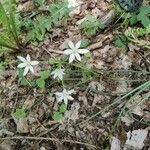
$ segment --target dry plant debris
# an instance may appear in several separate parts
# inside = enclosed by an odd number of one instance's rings
[[[137,18],[129,13],[119,10],[118,6],[111,0],[68,0],[68,6],[63,6],[55,5],[55,1],[51,0],[17,0],[17,11],[21,13],[21,17],[28,20],[22,25],[23,35],[27,34],[27,27],[33,31],[38,27],[38,32],[34,33],[39,39],[30,40],[23,46],[23,51],[15,53],[0,53],[0,150],[100,150],[148,150],[150,146],[150,140],[148,132],[150,128],[150,91],[150,59],[149,44],[145,45],[150,39],[149,34],[150,32],[149,27],[145,28],[141,23],[144,20],[140,20],[139,24],[133,24]],[[125,31],[138,27],[132,31],[135,34],[128,36],[128,40],[124,35]],[[52,22],[46,18],[50,12],[51,15],[60,14],[57,16],[51,16]],[[3,29],[0,19],[0,37]],[[24,37],[19,36],[20,41],[25,40]],[[145,14],[141,12],[140,15],[149,18]],[[41,26],[39,27],[35,24],[36,20]],[[149,2],[145,0],[145,4],[149,6]],[[61,23],[61,19],[67,19],[68,19]],[[67,16],[62,15],[67,12]],[[1,64],[5,59],[5,64]],[[71,8],[68,14],[67,10]],[[23,69],[21,73],[19,68]]]

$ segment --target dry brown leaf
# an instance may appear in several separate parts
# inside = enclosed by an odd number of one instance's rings
[[[28,110],[30,110],[32,106],[33,106],[35,101],[35,97],[32,97],[30,94],[25,101],[23,105],[23,109]]]
[[[71,105],[71,110],[70,110],[66,112],[65,113],[64,117],[62,121],[62,122],[66,121],[64,122],[68,121],[67,122],[73,121],[74,123],[78,118],[79,120],[79,111],[80,107],[79,103],[76,102]]]
[[[99,16],[103,16],[99,14],[103,14],[101,10],[96,7],[97,8],[92,9],[92,15],[96,17],[97,18]]]
[[[18,119],[14,118],[14,120],[16,124],[17,128],[17,132],[20,133],[28,133],[29,131],[29,127],[27,118],[22,118]]]
[[[131,103],[128,103],[126,107],[130,109],[131,112],[137,115],[142,116],[143,114],[143,110],[146,106],[145,105],[145,101],[142,102],[142,96],[138,95],[137,96],[133,98],[130,102]]]
[[[119,57],[116,59],[115,58],[115,62],[114,62],[112,67],[115,69],[130,69],[131,65],[132,65],[132,61],[130,57],[129,56],[122,53],[121,53]]]
[[[87,106],[88,104],[86,93],[87,92],[79,92],[78,100],[83,102],[84,106]]]
[[[94,107],[98,104],[99,104],[104,101],[105,101],[105,97],[101,95],[95,94],[94,93],[94,98],[92,104],[93,108]]]
[[[64,50],[64,49],[68,48],[68,42],[70,41],[69,37],[68,39],[65,39],[65,40],[59,47],[60,50]]]
[[[121,78],[123,79],[119,79],[119,83],[116,89],[116,94],[120,94],[125,93],[128,91],[129,91],[127,81],[126,83],[125,78]]]
[[[16,143],[10,140],[5,140],[2,142],[0,142],[0,150],[13,150],[15,144]]]
[[[121,121],[125,123],[126,126],[129,126],[135,121],[128,116],[123,116],[125,117],[121,117]]]
[[[0,137],[2,137],[4,135],[13,136],[14,134],[14,133],[9,131],[6,129],[1,129],[0,132]]]
[[[102,84],[102,83],[95,81],[91,81],[93,82],[90,82],[88,88],[91,89],[89,88],[99,91],[104,91],[105,88]]]
[[[28,1],[24,3],[20,3],[18,6],[18,10],[23,11],[28,11],[34,9],[35,6],[33,1],[31,0]]]

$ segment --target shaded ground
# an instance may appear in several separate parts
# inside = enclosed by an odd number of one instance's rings
[[[150,80],[150,69],[149,65],[150,59],[150,54],[147,50],[132,43],[128,43],[129,50],[128,51],[114,46],[114,41],[117,36],[124,32],[127,27],[121,25],[121,21],[112,25],[103,31],[99,31],[95,36],[89,38],[90,42],[88,48],[91,50],[92,56],[86,63],[89,68],[93,68],[93,72],[97,72],[95,76],[92,74],[90,79],[86,81],[71,81],[70,78],[65,80],[67,87],[73,87],[77,91],[74,97],[74,101],[69,102],[68,109],[63,118],[60,122],[54,121],[52,117],[54,112],[58,110],[59,105],[56,101],[55,97],[53,93],[61,89],[58,84],[51,79],[48,79],[46,83],[48,87],[43,90],[36,88],[25,87],[18,85],[18,79],[16,73],[16,55],[10,55],[11,62],[8,66],[7,70],[0,76],[0,111],[1,115],[0,124],[0,128],[7,129],[10,133],[4,135],[2,140],[0,140],[1,149],[16,150],[57,150],[92,150],[97,149],[101,150],[110,149],[110,140],[112,135],[119,138],[123,146],[127,138],[126,132],[138,129],[149,129],[149,109],[150,103],[145,97],[150,94],[148,89],[141,94],[134,97],[134,101],[132,119],[123,111],[120,118],[118,116],[122,110],[122,106],[127,102],[129,98],[126,98],[121,100],[106,111],[94,116],[93,115],[115,102],[116,98],[119,98],[129,91],[139,86],[146,81]],[[44,42],[28,45],[26,51],[18,55],[24,55],[29,54],[36,60],[46,60],[52,57],[61,58],[65,57],[61,53],[66,47],[67,40],[69,39],[75,42],[79,41],[84,36],[77,23],[89,13],[100,18],[110,10],[112,6],[112,2],[109,0],[104,1],[98,0],[86,0],[81,7],[80,13],[70,18],[68,22],[60,28],[55,28],[49,33],[47,33]],[[26,107],[28,116],[17,124],[14,120],[11,114],[16,108],[22,107],[22,106]],[[146,100],[135,111],[135,108],[144,97]],[[82,78],[80,74],[71,74],[71,78]],[[148,149],[149,138],[145,139],[145,145],[144,150]],[[47,68],[51,67],[47,65],[41,65],[36,71],[40,70],[40,67]],[[145,37],[145,40],[149,41],[149,37]],[[52,52],[52,50],[57,50],[56,52]]]

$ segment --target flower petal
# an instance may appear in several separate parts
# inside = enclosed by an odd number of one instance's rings
[[[74,49],[75,47],[73,42],[71,40],[70,42],[69,40],[68,45],[71,49]]]
[[[63,99],[61,98],[57,98],[58,103],[59,102],[62,102]]]
[[[81,40],[77,42],[75,46],[76,49],[79,49],[81,45]]]
[[[51,75],[55,75],[53,76],[54,80],[57,76],[61,81],[63,78],[63,74],[65,74],[63,71],[66,69],[57,68],[59,69],[54,69],[56,70],[52,71]]]
[[[17,56],[17,58],[23,62],[26,62],[27,60],[21,56]]]
[[[66,98],[64,98],[64,102],[66,106],[68,103],[68,99]]]
[[[54,75],[56,72],[56,70],[55,70],[51,72],[51,75]]]
[[[56,100],[59,102],[62,102],[63,98],[61,97],[56,96]]]
[[[32,65],[36,65],[40,63],[37,61],[31,61],[30,64]]]
[[[60,69],[60,71],[62,75],[65,74],[65,72],[64,74],[65,69]]]
[[[69,55],[73,52],[72,51],[71,49],[66,49],[64,52],[64,54]]]
[[[60,97],[61,95],[62,97],[62,93],[58,92],[56,92],[55,95]]]
[[[77,53],[76,52],[75,56],[78,61],[81,61],[81,58],[79,54]]]
[[[58,75],[56,72],[53,77],[55,79]]]
[[[27,54],[26,59],[29,63],[31,60],[30,56],[31,55]]]
[[[87,53],[90,51],[86,49],[78,49],[78,53],[82,54]]]
[[[32,66],[31,67],[31,64],[29,68],[32,73],[34,73],[34,70]]]
[[[72,96],[68,96],[67,99],[71,100],[75,100],[74,99]]]
[[[63,100],[63,94],[61,92],[57,92],[55,93],[56,97],[56,99],[59,103],[60,102]]]
[[[61,74],[59,74],[58,77],[60,80],[63,80],[63,75]]]
[[[65,89],[63,89],[63,93],[66,93],[68,91]]]
[[[73,62],[73,61],[75,58],[74,54],[71,54],[69,58],[69,63]]]
[[[23,75],[24,76],[28,73],[29,69],[29,67],[25,67]]]
[[[24,68],[27,64],[25,63],[21,63],[16,67],[20,68]]]
[[[68,93],[69,95],[75,93],[75,90],[71,89],[73,90],[69,90]]]

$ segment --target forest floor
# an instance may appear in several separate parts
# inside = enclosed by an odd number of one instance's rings
[[[66,22],[57,27],[56,26],[46,33],[40,42],[29,42],[24,50],[20,52],[4,54],[0,56],[0,61],[4,60],[10,62],[5,65],[5,69],[0,73],[0,150],[97,150],[121,150],[119,149],[136,150],[141,149],[148,150],[150,141],[148,131],[150,128],[150,82],[150,44],[149,46],[150,39],[149,35],[139,36],[138,41],[144,41],[148,46],[132,41],[128,39],[124,41],[121,37],[129,27],[134,28],[141,28],[144,26],[140,23],[133,25],[129,25],[129,18],[122,18],[121,14],[116,14],[104,29],[97,29],[94,35],[89,36],[82,30],[80,24],[84,21],[85,16],[89,14],[99,19],[106,15],[109,11],[115,9],[112,0],[82,0],[78,8],[70,12],[69,17]],[[32,72],[28,74],[28,79],[33,80],[39,77],[38,72],[41,70],[52,71],[62,60],[62,65],[65,70],[63,82],[55,80],[51,74],[44,80],[45,88],[40,88],[36,86],[20,84],[21,80],[18,76],[17,69],[18,61],[17,56],[25,57],[28,53],[32,59],[41,62],[33,68],[35,72],[33,76]],[[83,38],[86,45],[86,49],[90,51],[87,56],[82,56],[82,62],[75,61],[69,64],[63,52],[68,46],[68,41],[76,43]],[[61,92],[64,87],[68,90],[73,90],[76,92],[71,95],[74,100],[68,100],[67,106],[62,103],[57,101],[56,92]],[[32,12],[35,8],[34,1],[29,1],[17,2],[17,9]],[[49,4],[55,1],[49,1],[43,5],[44,9]],[[148,4],[148,0],[144,3]]]

